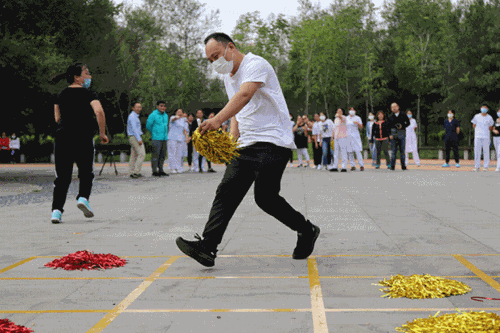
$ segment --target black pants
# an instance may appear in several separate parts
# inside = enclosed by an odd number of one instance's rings
[[[405,162],[406,164],[405,158],[406,160],[405,149],[405,138],[399,138],[395,135],[393,140],[391,140],[391,148],[392,152],[391,163],[391,168],[395,168],[398,146],[399,146],[400,155],[400,159],[402,168],[406,167]]]
[[[63,208],[66,201],[67,193],[72,180],[73,164],[76,163],[78,170],[78,177],[80,181],[79,188],[79,192],[76,198],[82,197],[88,200],[90,196],[94,177],[93,169],[94,165],[94,147],[93,138],[89,137],[86,141],[81,140],[77,141],[73,139],[65,138],[56,138],[55,145],[55,164],[56,178],[54,182],[54,186],[52,210],[56,209],[64,212]]]
[[[232,216],[254,182],[254,195],[256,204],[264,211],[274,217],[294,231],[305,232],[311,227],[302,214],[293,209],[279,193],[281,188],[281,179],[289,159],[290,149],[279,147],[270,143],[258,143],[240,150],[240,156],[236,158],[227,167],[222,180],[217,189],[208,220],[203,233],[203,238],[213,250],[220,244],[224,233]]]
[[[8,149],[0,149],[0,163],[9,163],[10,161],[10,150]]]
[[[321,147],[318,142],[318,146],[316,149],[316,143],[313,143],[313,151],[314,165],[321,165],[322,163],[322,147]]]
[[[188,152],[187,161],[190,168],[192,164],[193,154],[193,145],[191,140],[188,144]]]
[[[378,141],[378,140],[375,141],[376,145],[376,155],[377,165],[379,166],[381,162],[381,153],[383,150],[387,165],[387,166],[391,165],[390,157],[388,151],[388,141],[390,140],[386,139],[388,140],[382,140]]]
[[[459,142],[454,140],[445,139],[445,150],[446,164],[448,164],[450,160],[450,151],[453,150],[455,162],[458,164],[459,162],[459,152],[458,145],[459,147]]]
[[[202,170],[203,162],[203,156],[201,155],[199,155],[199,166],[200,170]],[[207,158],[207,163],[208,169],[212,169],[211,163]]]
[[[167,145],[167,141],[165,140],[152,140],[152,150],[151,161],[152,171],[153,173],[160,172],[164,172],[163,168],[166,155]]]

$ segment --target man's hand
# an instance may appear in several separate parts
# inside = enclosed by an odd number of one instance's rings
[[[498,135],[500,132],[498,130],[494,129],[493,128],[493,133]]]
[[[186,140],[185,138],[186,143],[189,143],[191,141],[191,137],[186,137]]]
[[[109,143],[109,141],[108,137],[104,134],[100,134],[100,137],[101,143],[105,144]]]
[[[319,144],[320,147],[322,147],[322,141],[320,141]]]
[[[209,119],[200,124],[199,129],[200,135],[202,136],[206,131],[213,130],[217,130],[221,127],[222,123],[221,122],[217,120],[217,117],[213,117],[215,118]]]
[[[392,141],[394,139],[393,135],[390,135],[389,139],[390,138]]]
[[[141,146],[142,144],[143,146],[143,141],[142,140],[137,143]]]

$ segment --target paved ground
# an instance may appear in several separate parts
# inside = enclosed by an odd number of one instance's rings
[[[500,297],[500,214],[498,210],[499,174],[492,171],[473,173],[471,161],[459,168],[441,169],[442,161],[427,161],[421,167],[411,166],[409,171],[366,168],[364,172],[333,173],[309,169],[288,168],[282,182],[282,195],[322,230],[314,255],[307,260],[295,261],[291,257],[297,236],[254,205],[252,190],[246,197],[229,226],[221,245],[215,267],[207,269],[186,257],[176,248],[174,240],[179,236],[192,239],[194,233],[201,233],[217,186],[224,168],[216,165],[217,174],[182,174],[160,179],[148,177],[136,180],[126,177],[126,166],[119,165],[119,173],[116,177],[108,165],[96,179],[91,204],[96,214],[96,218],[86,219],[75,206],[77,183],[72,184],[62,225],[50,224],[50,206],[53,176],[53,165],[0,165],[0,254],[0,316],[32,328],[35,333],[54,332],[165,332],[174,333],[197,332],[392,332],[407,321],[462,309],[482,309],[500,314],[500,301],[486,301],[482,303],[471,300],[471,296]],[[406,275],[427,273],[452,278],[469,284],[474,290],[469,294],[441,299],[418,300],[381,298],[382,292],[373,283],[399,273]],[[125,267],[103,271],[82,271],[70,272],[45,268],[44,264],[56,257],[84,249],[125,257],[129,261]],[[142,173],[149,176],[150,168],[146,163]]]

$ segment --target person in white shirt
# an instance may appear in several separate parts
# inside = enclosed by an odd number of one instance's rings
[[[344,108],[338,108],[336,112],[334,127],[334,140],[335,138],[334,147],[334,157],[335,163],[334,167],[329,171],[333,172],[337,172],[338,168],[339,158],[341,158],[341,172],[347,172],[347,150],[349,143],[348,144],[347,127],[347,118],[344,114]]]
[[[416,131],[417,127],[416,120],[412,116],[412,112],[409,108],[406,113],[410,121],[410,125],[406,129],[406,142],[405,144],[406,166],[408,166],[409,160],[409,153],[412,153],[413,158],[417,166],[420,167],[420,161],[418,152]]]
[[[139,103],[133,103],[133,111],[129,114],[127,122],[127,133],[129,137],[129,142],[131,146],[131,150],[129,162],[129,172],[131,178],[137,178],[142,177],[141,171],[142,167],[146,154],[145,147],[143,143],[142,137],[143,133],[141,127],[141,122],[139,116],[143,106]]]
[[[168,165],[170,170],[172,174],[178,174],[184,172],[183,163],[183,153],[184,147],[190,139],[188,133],[187,120],[183,116],[184,114],[182,109],[177,109],[174,115],[170,118],[169,123],[169,135],[167,143],[168,151]]]
[[[218,130],[223,122],[231,118],[231,133],[240,143],[239,155],[228,164],[222,180],[217,189],[209,217],[202,236],[196,235],[196,241],[188,241],[178,236],[176,243],[180,250],[203,265],[209,267],[213,266],[218,246],[221,242],[225,231],[232,216],[253,183],[255,203],[263,210],[280,221],[298,234],[297,245],[292,255],[292,259],[306,259],[313,251],[320,229],[309,221],[299,212],[292,208],[280,194],[281,180],[289,158],[290,149],[296,148],[289,116],[289,112],[276,73],[268,61],[252,53],[244,54],[239,51],[230,37],[222,33],[214,33],[205,38],[205,49],[207,57],[216,72],[224,75],[224,82],[229,101],[223,109],[213,118],[202,123],[200,127],[200,135],[212,130]]]
[[[20,140],[16,135],[16,133],[13,133],[11,137],[9,142],[9,146],[11,151],[11,159],[12,157],[11,163],[15,163],[17,162],[17,158],[18,152],[20,148]]]
[[[366,125],[366,132],[368,144],[372,158],[372,166],[376,166],[376,146],[375,141],[371,139],[372,137],[372,129],[373,125],[375,122],[375,117],[373,113],[369,111],[368,117],[368,121]]]
[[[481,105],[481,114],[476,114],[472,120],[473,127],[475,131],[474,144],[474,157],[475,167],[472,171],[479,171],[481,158],[481,153],[483,153],[484,159],[483,170],[486,171],[488,170],[490,159],[490,133],[493,127],[494,123],[493,119],[488,113],[488,107],[485,105]]]
[[[360,171],[364,171],[364,163],[362,155],[362,151],[363,149],[360,135],[359,130],[363,129],[362,121],[360,117],[356,115],[356,111],[352,106],[349,111],[349,115],[346,120],[348,140],[348,144],[347,148],[349,161],[351,166],[351,171],[356,170],[355,165],[354,157],[354,153],[355,153],[360,167]]]
[[[320,133],[320,117],[318,113],[314,113],[314,123],[312,127],[313,152],[314,164],[317,169],[321,169],[322,155],[322,148],[320,142],[321,142]]]
[[[321,121],[319,126],[320,130],[320,145],[322,148],[322,165],[317,169],[321,170],[323,165],[324,169],[332,169],[334,166],[334,160],[333,162],[334,155],[333,151],[331,147],[331,142],[333,137],[334,125],[332,120],[327,118],[325,114],[322,111],[320,114],[320,121]]]

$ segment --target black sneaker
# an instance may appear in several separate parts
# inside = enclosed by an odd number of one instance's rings
[[[137,176],[135,177],[138,178],[143,177],[143,175],[138,173],[137,173],[133,175]]]
[[[402,166],[402,170],[407,170],[406,166]]]
[[[338,172],[338,169],[337,168],[333,168],[333,169],[328,170],[331,172]]]
[[[131,174],[130,177],[131,178],[135,179],[139,177],[136,176],[136,174]]]
[[[320,228],[307,221],[312,226],[312,230],[307,233],[298,233],[298,237],[297,244],[292,256],[293,259],[305,259],[313,252],[315,243],[320,233]]]
[[[211,168],[206,171],[209,173],[216,173],[216,171]]]
[[[152,175],[152,176],[157,177],[161,176],[159,175],[161,174],[157,172],[153,172]]]
[[[167,176],[167,177],[170,175],[164,172],[165,171],[160,171],[159,174],[161,176]]]
[[[355,167],[351,167],[351,171],[355,171],[357,169]]]
[[[341,169],[341,172],[347,172],[347,170],[345,169]]]
[[[185,254],[199,262],[201,264],[207,267],[211,267],[214,266],[214,262],[216,255],[217,250],[213,250],[207,249],[203,242],[202,238],[196,233],[195,237],[198,241],[189,241],[185,240],[181,237],[176,238],[176,243],[179,249]]]

